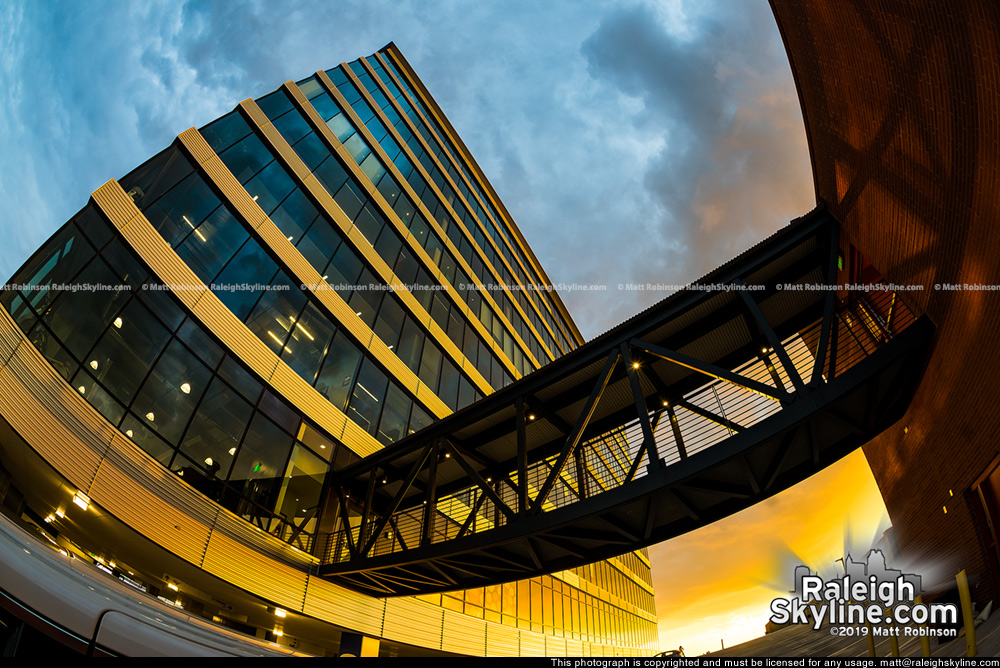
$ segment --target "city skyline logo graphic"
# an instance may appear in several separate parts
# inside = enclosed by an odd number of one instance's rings
[[[957,637],[958,607],[952,603],[922,603],[922,576],[889,567],[882,550],[874,549],[867,553],[864,561],[856,561],[850,553],[843,559],[838,559],[843,565],[843,575],[825,579],[805,565],[796,566],[793,576],[794,586],[789,596],[772,600],[770,622],[776,625],[809,625],[817,631],[826,626],[832,636],[928,636]]]

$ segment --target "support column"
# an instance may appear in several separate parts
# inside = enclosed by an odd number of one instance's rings
[[[370,637],[357,633],[343,632],[341,636],[340,651],[340,657],[378,657],[380,644],[380,639]]]

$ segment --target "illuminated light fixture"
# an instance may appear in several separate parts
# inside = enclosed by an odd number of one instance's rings
[[[328,279],[328,275],[324,275],[322,278],[323,281],[324,279],[324,281]]]
[[[288,236],[287,239],[290,242],[294,241],[293,240],[293,236]]]
[[[69,556],[67,552],[65,550],[61,549],[59,550],[62,555],[67,557]]]
[[[388,348],[390,350],[392,350],[394,346],[393,345],[389,345]]]
[[[99,366],[99,362],[95,359],[90,362],[89,365],[92,369],[97,370]]]
[[[182,219],[189,225],[196,235],[202,242],[206,242],[206,239],[200,230],[196,229],[195,227],[187,217],[186,215],[182,215]]]
[[[89,506],[90,500],[86,495],[79,491],[74,495],[73,502],[83,510],[87,510]]]
[[[64,518],[65,516],[65,511],[61,508],[60,508],[55,511],[55,515],[59,517],[60,518]]]
[[[207,457],[204,461],[206,465],[211,466],[214,464],[213,460],[211,457]]]
[[[492,482],[492,477],[487,477],[486,480],[487,483]]]
[[[252,197],[253,201],[257,201],[259,196],[257,195],[255,195]]]
[[[367,394],[377,403],[379,402],[378,398],[369,391],[359,382],[356,387],[361,389],[362,390]]]
[[[275,616],[281,618],[285,618],[287,613],[284,609],[276,608],[274,612]]]
[[[112,561],[111,563],[110,561],[108,565],[112,568],[116,568],[116,563]]]
[[[904,434],[908,434],[908,427],[904,427]]]
[[[116,318],[113,323],[116,328],[120,329],[123,325],[123,321],[121,317],[116,317]]]
[[[132,438],[133,436],[133,430],[128,430],[125,432],[127,437]]]
[[[281,630],[275,629],[274,628],[273,633],[276,637],[283,637],[283,633]]]
[[[952,497],[954,496],[953,492],[954,491],[950,489],[949,492],[949,496]]]
[[[184,476],[184,472],[185,471],[181,470],[177,472],[179,477],[183,477]]]
[[[186,394],[190,394],[191,390],[191,386],[189,383],[185,383],[180,386],[181,391]]]
[[[947,514],[947,507],[945,506],[943,506],[943,513],[946,514]]]
[[[84,394],[86,393],[86,389],[85,386],[82,385],[77,388],[79,392],[79,393]]]
[[[536,416],[533,414],[529,414],[528,417],[528,419],[532,421],[536,419]]]
[[[270,337],[274,340],[280,345],[282,345],[282,341],[272,332],[269,329],[267,332]],[[284,345],[284,350],[289,353],[292,353],[291,349]]]
[[[155,414],[152,412],[148,412],[145,416],[147,420],[151,421],[151,422],[155,421]]]
[[[320,447],[320,449],[326,449],[326,445],[325,444],[321,444]]]
[[[664,407],[668,407],[669,406],[669,402],[665,400],[662,403],[662,404]]]
[[[362,314],[361,311],[357,311],[359,312],[356,312],[356,316],[361,317]]]
[[[174,591],[179,591],[179,589],[177,585],[171,582],[167,583],[168,588],[169,588]]]
[[[236,449],[235,447],[232,447],[228,452],[229,455],[235,455]]]
[[[766,354],[768,351],[769,350],[765,347],[761,349],[761,353],[764,354]]]
[[[638,362],[633,362],[633,368],[636,369],[640,366]]]
[[[451,455],[450,453],[445,453],[445,458],[448,459],[452,456]]]
[[[382,481],[383,484],[387,484],[387,477],[384,477]]]
[[[47,523],[51,523],[55,519],[54,515],[50,514],[50,515],[46,517],[44,521]]]
[[[311,333],[298,322],[297,323],[293,317],[292,321],[299,330],[302,331],[309,340],[313,341],[315,340]]]

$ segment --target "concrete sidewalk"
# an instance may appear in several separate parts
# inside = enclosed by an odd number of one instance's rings
[[[867,637],[845,637],[831,635],[831,627],[825,625],[818,631],[806,626],[791,626],[753,640],[709,654],[714,657],[861,657],[868,656]],[[988,620],[976,629],[977,656],[1000,656],[1000,613],[994,613]],[[934,636],[929,639],[932,657],[966,657],[966,644],[964,634],[959,637],[940,644]],[[920,657],[921,653],[919,638],[914,636],[899,636],[900,657]],[[891,657],[890,638],[879,637],[875,639],[876,655],[880,657]]]

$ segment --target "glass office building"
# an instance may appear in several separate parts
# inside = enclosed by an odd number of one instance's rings
[[[533,580],[406,599],[370,599],[315,576],[343,519],[327,487],[328,475],[482,398],[582,344],[581,335],[511,218],[446,118],[394,44],[371,56],[289,83],[201,128],[185,131],[171,146],[127,175],[102,186],[87,205],[29,260],[2,294],[5,361],[25,377],[0,405],[10,429],[92,503],[161,549],[262,600],[363,636],[445,652],[484,655],[635,655],[655,652],[657,631],[648,558],[641,552]],[[220,617],[203,601],[204,615]]]

